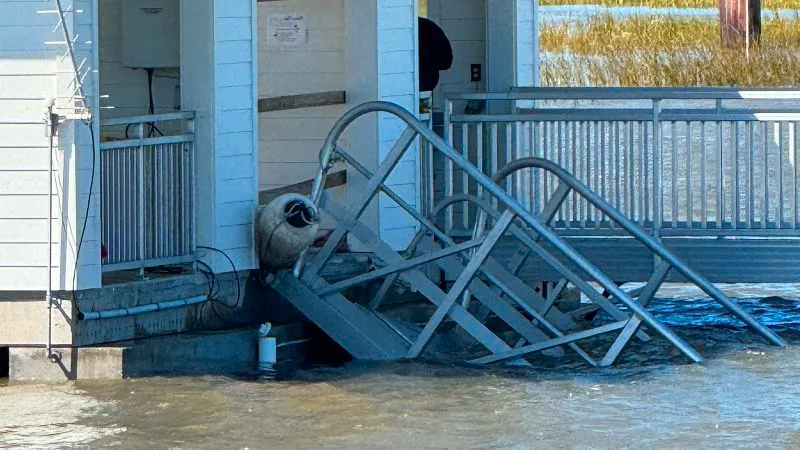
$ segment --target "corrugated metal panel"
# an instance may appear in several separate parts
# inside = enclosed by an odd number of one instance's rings
[[[664,239],[665,245],[699,273],[715,283],[743,282],[762,283],[788,283],[800,281],[800,240],[744,240],[722,239],[677,239]],[[568,242],[616,281],[629,282],[645,282],[652,274],[653,256],[638,242],[625,238],[604,238],[600,239],[568,238]],[[519,272],[526,281],[547,280],[558,280],[560,276],[538,257],[532,255]],[[493,256],[505,264],[516,249],[516,242],[509,238],[494,251]],[[673,273],[668,281],[683,281]]]

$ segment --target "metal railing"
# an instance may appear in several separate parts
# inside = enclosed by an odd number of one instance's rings
[[[523,157],[541,157],[561,165],[640,226],[651,229],[656,236],[800,236],[800,193],[798,189],[798,124],[800,120],[800,90],[743,90],[724,88],[518,88],[506,93],[476,93],[447,95],[445,105],[445,140],[489,176],[508,162]],[[616,234],[620,228],[596,207],[572,194],[555,219],[554,226],[563,234]],[[510,193],[533,211],[539,211],[557,186],[552,175],[522,170],[506,183]],[[480,194],[482,189],[446,161],[438,159],[433,177],[427,177],[436,200],[458,194]],[[446,216],[447,229],[452,233],[471,229],[476,211],[467,205]],[[484,101],[487,112],[475,115],[456,113],[458,106],[469,101]]]
[[[703,359],[692,347],[647,311],[649,301],[672,267],[772,343],[785,347],[785,342],[711,284],[658,241],[653,238],[580,181],[553,162],[539,158],[520,159],[497,169],[494,180],[486,175],[407,110],[393,103],[369,102],[351,109],[333,126],[320,153],[320,167],[310,196],[315,205],[334,219],[338,224],[318,253],[301,255],[291,276],[279,274],[273,287],[347,348],[361,356],[375,359],[418,358],[446,317],[452,319],[492,354],[470,361],[477,364],[510,361],[527,364],[518,357],[567,344],[591,365],[610,365],[643,323],[665,338],[696,363]],[[659,260],[645,288],[639,291],[638,301],[624,291],[602,270],[553,231],[549,223],[571,193],[581,198],[615,222],[625,234],[638,241]],[[459,169],[485,193],[481,197],[465,195],[445,199],[443,207],[436,207],[427,215],[385,184],[418,136],[429,142],[431,150]],[[508,231],[526,254],[536,254],[617,321],[575,332],[567,315],[550,299],[545,300],[516,274],[519,268],[499,264],[491,255]],[[377,167],[370,170],[337,144],[349,125],[362,116],[374,113],[389,114],[405,123],[406,128]],[[375,310],[398,277],[438,307],[419,333],[406,335]],[[421,227],[405,257],[398,253],[360,219],[377,195],[386,195]],[[321,273],[341,242],[349,233],[376,255],[377,270],[329,283]],[[502,180],[525,170],[545,171],[558,183],[541,214],[534,214],[502,187]],[[465,242],[456,242],[434,223],[436,211],[448,207],[452,199],[484,208],[486,215],[480,215],[473,236]],[[365,185],[347,206],[339,204],[324,190],[327,174],[339,156],[367,179]],[[458,303],[473,296],[521,336],[516,347],[512,347],[482,323],[486,317]],[[595,335],[622,330],[602,361],[598,362],[575,343]],[[343,293],[351,286],[384,279],[368,308],[355,307]],[[432,263],[456,276],[451,288],[443,290],[418,269]],[[593,280],[606,289],[613,301],[584,281]],[[535,320],[523,315],[508,303],[510,299]],[[627,313],[613,303],[618,302],[626,307]],[[564,325],[564,330],[554,323],[556,319]],[[488,228],[487,216],[494,219]]]
[[[103,140],[101,144],[102,242],[107,250],[107,257],[104,261],[103,271],[128,270],[194,262],[195,257],[194,194],[194,112],[177,113],[110,119],[101,122]]]

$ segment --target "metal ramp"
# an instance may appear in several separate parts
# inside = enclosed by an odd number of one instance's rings
[[[337,227],[320,251],[300,257],[293,274],[279,273],[272,286],[355,357],[365,359],[419,358],[443,322],[451,320],[483,346],[485,354],[469,361],[476,364],[505,363],[527,365],[525,357],[535,352],[545,352],[556,357],[569,349],[592,366],[610,366],[633,337],[647,341],[651,332],[669,341],[694,363],[702,361],[700,354],[646,309],[669,272],[674,269],[774,345],[785,346],[785,341],[758,321],[610,205],[558,165],[544,159],[526,158],[511,162],[491,180],[404,109],[391,103],[373,102],[356,107],[340,119],[329,134],[321,154],[321,165],[311,197],[317,206],[336,221]],[[649,282],[636,292],[626,293],[597,267],[572,248],[548,226],[570,192],[585,198],[657,257]],[[447,198],[426,216],[384,183],[419,135],[481,188],[481,196],[462,195]],[[336,144],[350,123],[368,113],[390,113],[407,123],[407,127],[374,174]],[[359,219],[379,193],[384,194],[418,222],[419,230],[406,251],[397,252]],[[398,280],[411,287],[436,307],[421,330],[400,326],[379,312],[383,299]],[[540,212],[530,212],[500,187],[504,179],[527,167],[543,170],[557,177],[559,186]],[[324,279],[321,272],[339,244],[349,233],[376,256],[376,269],[334,283]],[[347,207],[337,203],[324,190],[323,184],[335,154],[368,179],[360,198]],[[472,237],[462,241],[452,239],[436,224],[437,215],[465,201],[480,209]],[[578,321],[558,303],[559,294],[569,284],[581,290],[610,320],[596,324]],[[525,283],[516,274],[528,256],[535,254],[563,277],[547,293]],[[499,263],[491,254],[502,237],[511,235],[520,243],[517,253],[506,266]],[[346,297],[347,289],[370,282],[381,282],[376,294],[367,299]],[[616,333],[612,344],[599,348],[586,340],[605,333]],[[448,272],[455,280],[449,289],[442,288],[430,272]],[[599,293],[589,282],[600,285],[606,293]]]

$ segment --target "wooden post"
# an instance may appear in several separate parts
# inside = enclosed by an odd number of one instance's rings
[[[761,0],[719,0],[721,38],[723,45],[731,47],[744,46],[748,49],[751,45],[756,44],[760,41],[761,29]]]

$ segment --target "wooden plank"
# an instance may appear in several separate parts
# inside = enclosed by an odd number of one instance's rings
[[[304,195],[309,195],[313,187],[314,180],[310,179],[302,182],[274,189],[259,192],[259,204],[266,204],[281,195],[289,193],[298,193]],[[345,169],[328,175],[325,182],[325,189],[330,189],[347,184],[347,174]]]
[[[327,92],[323,92],[276,97],[258,99],[258,108],[259,112],[267,112],[316,107],[346,104],[346,95],[345,91],[331,91]]]

